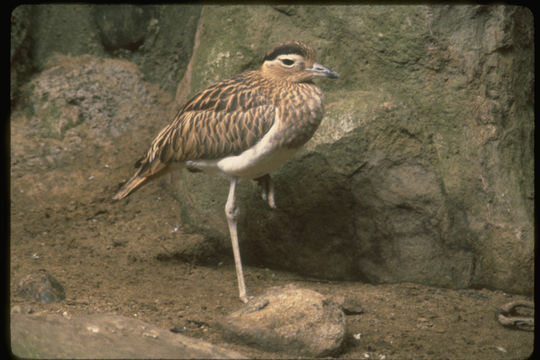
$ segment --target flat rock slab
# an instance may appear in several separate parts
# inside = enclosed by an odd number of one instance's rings
[[[131,359],[144,358],[176,359],[183,358],[244,358],[239,353],[207,343],[201,340],[188,337],[165,330],[137,320],[112,314],[101,314],[66,317],[54,314],[38,315],[15,314],[11,314],[11,347],[14,354],[21,358],[69,358],[73,359],[88,358],[127,358]]]
[[[238,342],[272,352],[281,352],[292,355],[311,356],[317,357],[335,354],[340,348],[346,333],[346,319],[340,305],[334,301],[314,291],[289,285],[283,287],[275,287],[268,290],[265,294],[253,298],[239,310],[230,314],[217,323],[227,339],[231,341]]]

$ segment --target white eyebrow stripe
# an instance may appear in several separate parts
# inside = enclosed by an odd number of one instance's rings
[[[273,64],[277,63],[281,64],[281,60],[286,60],[284,59],[292,60],[296,62],[304,62],[305,60],[303,56],[296,54],[282,54],[272,60],[266,60],[265,63],[269,64]]]
[[[304,57],[300,55],[296,54],[282,54],[277,57],[276,60],[288,59],[296,61],[300,60],[304,60]]]

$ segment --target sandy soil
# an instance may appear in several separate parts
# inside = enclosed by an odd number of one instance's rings
[[[163,186],[167,178],[151,183],[124,201],[114,202],[109,199],[133,170],[132,163],[147,145],[120,140],[117,144],[130,143],[129,148],[104,149],[102,156],[80,153],[74,166],[53,168],[42,171],[30,170],[16,164],[12,166],[11,207],[11,306],[18,305],[23,311],[80,314],[111,312],[140,319],[167,329],[175,328],[188,335],[231,348],[253,358],[284,358],[286,354],[264,352],[244,346],[225,343],[214,324],[217,319],[241,306],[238,298],[232,254],[226,253],[220,258],[204,265],[181,261],[164,255],[178,242],[190,240],[200,235],[186,233],[179,221],[179,206]],[[293,283],[328,295],[357,297],[362,302],[364,314],[347,316],[349,334],[340,357],[368,359],[520,359],[529,357],[533,348],[533,333],[504,328],[495,321],[495,311],[505,303],[526,297],[487,290],[450,290],[411,284],[379,285],[311,279],[271,269],[247,267],[245,271],[248,290],[251,294],[259,294],[269,287]],[[39,269],[45,269],[65,286],[67,298],[63,302],[47,305],[31,302],[16,295],[16,279]],[[30,141],[18,137],[15,131],[12,143]]]

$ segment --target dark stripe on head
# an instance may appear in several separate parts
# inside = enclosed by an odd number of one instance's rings
[[[263,61],[270,61],[276,59],[279,55],[292,54],[296,54],[300,55],[304,57],[308,57],[308,52],[305,46],[303,46],[299,43],[292,42],[288,43],[281,44],[277,46],[270,52],[264,57]]]

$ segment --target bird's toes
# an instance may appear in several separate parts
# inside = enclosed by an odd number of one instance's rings
[[[271,209],[276,209],[276,203],[274,193],[275,192],[271,191],[267,193],[267,200],[266,198],[268,204]]]
[[[272,209],[276,209],[277,207],[275,201],[275,199],[272,193],[265,191],[264,190],[261,194],[262,199],[266,202],[267,202],[270,208]]]
[[[241,301],[245,304],[247,304],[250,300],[254,298],[253,296],[241,295],[240,297],[240,301]]]

